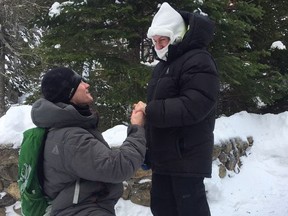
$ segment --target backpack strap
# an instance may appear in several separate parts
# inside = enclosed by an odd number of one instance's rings
[[[44,183],[44,163],[43,165],[44,159],[44,154],[45,144],[48,133],[50,129],[49,128],[45,128],[44,137],[43,135],[42,144],[42,149],[41,149],[38,161],[39,165],[37,167],[37,171],[39,183],[42,189],[43,189]],[[44,189],[43,192],[44,194]]]

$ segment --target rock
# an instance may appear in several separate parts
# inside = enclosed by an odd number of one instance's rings
[[[222,151],[227,154],[229,154],[231,152],[232,148],[232,143],[227,141],[228,142],[224,142],[222,145]]]
[[[6,192],[10,194],[15,200],[19,201],[20,199],[20,194],[17,182],[13,182],[13,183],[9,185],[9,186],[6,190]]]
[[[131,192],[132,190],[132,186],[133,182],[129,181],[127,181],[123,183],[124,189],[122,197],[124,200],[128,200],[130,197]]]
[[[151,177],[152,173],[152,172],[153,171],[149,170],[138,169],[134,176],[132,177],[135,179],[140,179],[146,177]]]
[[[149,207],[150,205],[150,196],[151,182],[144,182],[146,183],[136,184],[135,184],[132,190],[130,199],[131,201],[132,202],[136,204],[145,206]]]
[[[3,197],[2,198],[1,200],[0,198],[0,208],[9,206],[15,203],[16,200],[14,199],[13,198],[11,195],[7,194]]]
[[[223,164],[224,164],[228,161],[228,157],[226,153],[222,152],[221,152],[218,158],[219,158],[219,161]]]
[[[240,153],[238,149],[234,149],[236,150],[233,150],[233,154],[235,158],[236,162],[237,164],[240,159]]]
[[[254,140],[252,136],[248,136],[247,139],[247,140],[249,144],[249,146],[252,146],[254,142]]]
[[[221,153],[221,146],[219,145],[214,145],[212,156],[212,160],[216,160],[219,156]]]
[[[15,149],[7,147],[7,145],[5,148],[5,145],[0,145],[0,151],[1,165],[4,166],[2,165],[18,164],[19,150],[20,149]]]
[[[16,212],[16,214],[21,215],[22,215],[21,212],[21,205],[19,208],[15,208],[15,205],[13,208],[14,212]]]
[[[0,174],[1,178],[5,179],[6,180],[14,182],[17,181],[18,175],[17,177],[18,173],[18,164],[1,164],[0,167]]]
[[[226,176],[227,172],[227,171],[224,165],[222,164],[220,164],[219,167],[219,176],[220,178],[224,178]]]
[[[232,171],[234,170],[237,163],[237,161],[234,155],[230,154],[228,157],[228,161],[225,163],[225,167],[229,170]]]
[[[4,186],[2,180],[0,178],[0,191],[1,193],[4,189]]]
[[[6,216],[6,209],[4,208],[0,208],[0,216]]]
[[[13,209],[16,214],[21,215],[22,215],[21,212],[21,207],[19,208],[15,208],[15,207],[14,205]]]

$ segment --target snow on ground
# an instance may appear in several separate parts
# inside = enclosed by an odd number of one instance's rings
[[[221,180],[218,176],[218,171],[217,160],[213,164],[213,169],[212,178],[205,180],[206,189],[208,190],[208,203],[209,201],[212,216],[273,216],[283,216],[288,215],[288,112],[281,113],[277,115],[271,114],[260,115],[248,113],[243,111],[228,117],[221,117],[216,120],[215,131],[215,144],[219,143],[224,140],[237,136],[244,140],[249,136],[254,137],[254,143],[247,157],[242,157],[243,166],[242,166],[239,174],[229,173],[231,177],[227,177]],[[0,120],[0,143],[5,144],[9,143],[14,145],[15,148],[20,146],[23,131],[34,126],[31,120],[30,115],[31,106],[25,105],[11,107],[6,114]],[[131,202],[120,199],[115,208],[117,216],[152,216],[150,208],[137,205]],[[122,125],[117,125],[102,133],[104,137],[111,146],[121,145],[126,136],[126,126]],[[17,216],[14,210],[20,207],[20,203],[18,202],[14,205],[6,208],[6,216]],[[0,198],[6,194],[0,193]]]

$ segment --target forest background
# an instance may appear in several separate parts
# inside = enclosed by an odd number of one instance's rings
[[[90,90],[96,101],[94,105],[100,114],[100,128],[104,130],[128,121],[132,104],[140,100],[146,101],[146,87],[155,63],[152,45],[146,34],[157,8],[163,1],[141,0],[78,0],[70,1],[40,0],[0,0],[0,118],[14,104],[22,103],[21,98],[25,97],[24,103],[31,104],[40,96],[39,86],[42,74],[50,68],[58,66],[66,66],[73,69],[85,77],[91,86]],[[288,110],[288,52],[286,48],[288,44],[288,1],[282,0],[175,0],[167,2],[176,9],[207,14],[216,24],[215,38],[209,49],[215,59],[220,73],[221,85],[217,115],[224,115],[228,116],[243,110],[253,113],[278,113]],[[56,14],[51,12],[56,6],[61,13]],[[273,46],[280,43],[282,46]]]

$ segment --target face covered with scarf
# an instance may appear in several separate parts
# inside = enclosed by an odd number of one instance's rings
[[[185,33],[186,29],[185,23],[181,15],[175,10],[167,3],[163,3],[154,17],[151,25],[148,30],[147,37],[151,39],[154,45],[154,48],[159,58],[165,61],[167,60],[168,49],[169,45],[181,41]]]

